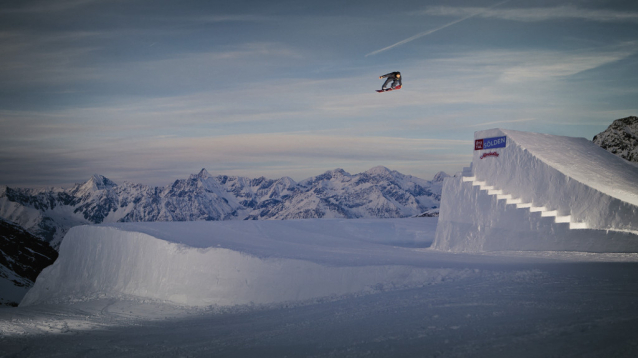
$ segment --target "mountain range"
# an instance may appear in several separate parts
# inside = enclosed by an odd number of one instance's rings
[[[65,233],[73,226],[111,222],[165,221],[294,219],[313,218],[393,218],[423,215],[436,215],[439,205],[443,179],[449,175],[440,172],[430,181],[407,175],[379,166],[353,176],[340,168],[297,182],[288,177],[273,180],[262,177],[254,179],[244,177],[223,175],[213,176],[204,169],[186,179],[181,179],[161,188],[126,182],[118,184],[101,175],[94,175],[87,181],[68,188],[33,189],[0,187],[0,216],[21,226],[31,233],[58,247]]]

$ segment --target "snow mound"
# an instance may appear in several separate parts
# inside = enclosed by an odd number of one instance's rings
[[[445,179],[434,248],[453,251],[525,250],[607,252],[638,252],[638,167],[606,151],[586,139],[498,129],[475,132],[476,147],[471,167],[465,169],[462,176]],[[499,142],[498,138],[505,138],[505,142]]]
[[[436,219],[421,218],[415,219],[365,220],[324,220],[197,222],[165,223],[124,223],[73,227],[62,242],[59,259],[40,274],[34,286],[21,302],[21,306],[102,298],[133,297],[163,301],[190,306],[225,306],[274,303],[309,300],[321,297],[338,296],[396,288],[420,286],[472,275],[473,271],[462,268],[443,268],[423,259],[421,253],[405,247],[427,247],[431,243]]]

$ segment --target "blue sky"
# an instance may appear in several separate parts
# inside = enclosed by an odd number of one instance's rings
[[[115,180],[164,185],[205,168],[212,174],[277,177],[287,176],[300,180],[338,167],[354,174],[379,165],[428,180],[439,170],[454,173],[471,162],[474,131],[497,127],[554,134],[591,138],[616,119],[638,114],[638,4],[634,1],[484,1],[452,0],[430,1],[298,1],[246,1],[51,0],[45,1],[5,1],[0,9],[0,184],[23,187],[68,186],[98,173]],[[383,82],[378,76],[393,71],[402,71],[404,89],[379,95],[375,91]]]

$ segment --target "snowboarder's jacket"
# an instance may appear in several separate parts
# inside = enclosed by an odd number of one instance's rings
[[[395,71],[384,75],[379,78],[388,78],[385,83],[384,82],[383,88],[391,81],[393,81],[392,86],[393,87],[395,86],[398,81],[399,86],[402,86],[402,77],[400,72],[399,71]]]
[[[389,73],[382,76],[380,77],[383,78],[391,77],[391,78],[400,80],[400,77],[397,78],[397,74],[398,75],[400,76],[400,72],[398,71],[390,73]]]

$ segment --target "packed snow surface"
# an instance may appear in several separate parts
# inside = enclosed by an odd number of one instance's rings
[[[76,228],[63,243],[59,261],[37,279],[31,305],[0,309],[0,357],[431,357],[638,357],[638,287],[638,255],[549,252],[493,252],[489,254],[453,254],[425,248],[433,238],[437,218],[404,219],[312,220],[240,222],[150,223]],[[208,289],[197,286],[210,277],[211,270],[227,281],[218,297],[237,296],[235,304],[192,305],[166,300],[176,279],[183,280],[181,295],[202,300]],[[313,294],[282,302],[242,303],[251,289],[266,290],[270,296],[277,292],[255,281],[265,280],[282,291],[273,297],[288,299],[291,288]],[[87,255],[76,258],[68,257],[78,252]],[[56,294],[47,296],[45,287]],[[310,292],[311,284],[321,286]]]
[[[625,160],[609,153],[585,138],[569,137],[502,129],[503,133],[516,142],[519,147],[528,151],[545,163],[571,178],[610,196],[638,206],[638,166],[632,165]]]
[[[461,176],[445,179],[436,238],[433,246],[438,249],[454,251],[533,250],[547,251],[638,252],[638,167],[604,150],[586,139],[500,129],[475,132],[475,140],[506,138],[505,147],[474,150],[472,165]]]
[[[418,219],[357,220],[333,219],[316,220],[149,223],[120,223],[75,227],[67,234],[60,249],[60,259],[42,272],[22,302],[22,306],[62,300],[74,300],[95,297],[114,297],[129,296],[166,301],[193,306],[255,304],[302,300],[374,290],[386,286],[412,286],[437,281],[443,275],[452,275],[448,270],[440,270],[423,261],[420,255],[404,247],[426,247],[431,245],[434,220]],[[455,275],[462,276],[469,273],[459,270]]]

